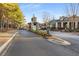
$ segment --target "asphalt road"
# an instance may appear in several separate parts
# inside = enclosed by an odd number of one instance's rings
[[[5,56],[78,56],[79,54],[79,53],[67,47],[62,46],[57,44],[48,42],[47,40],[38,35],[34,34],[34,33],[23,30],[19,30],[17,34],[13,40],[13,41],[7,52],[6,51]],[[73,41],[72,39],[71,41]],[[77,44],[79,44],[78,42]]]
[[[50,33],[53,35],[55,35],[61,38],[70,42],[71,42],[71,45],[69,46],[63,46],[65,47],[78,53],[79,53],[79,35],[77,35],[74,33],[75,34],[71,33],[61,32],[55,32],[51,31]]]

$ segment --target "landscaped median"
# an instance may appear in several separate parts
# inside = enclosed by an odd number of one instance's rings
[[[46,30],[29,30],[35,33],[44,37],[48,35]]]
[[[55,43],[61,45],[71,45],[71,43],[70,42],[60,38],[57,36],[53,35],[49,35],[48,36],[47,31],[43,30],[36,30],[38,31],[34,30],[31,30],[31,31],[44,37],[50,42]]]
[[[5,32],[1,32],[0,35],[0,55],[4,55],[6,50],[7,50],[10,45],[12,41],[12,40],[16,34],[17,32],[17,30],[10,30],[12,31]]]
[[[58,36],[52,35],[50,37],[46,37],[49,39],[46,39],[50,42],[51,42],[61,45],[71,45],[71,43],[70,42],[60,38]]]

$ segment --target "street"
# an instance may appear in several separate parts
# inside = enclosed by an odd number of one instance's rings
[[[7,52],[6,51],[5,56],[79,56],[79,39],[78,41],[79,37],[74,35],[73,36],[70,34],[68,35],[68,34],[66,36],[66,33],[62,33],[64,34],[57,32],[51,32],[51,34],[53,34],[58,35],[58,36],[71,42],[72,42],[72,45],[70,46],[64,46],[49,42],[45,39],[38,35],[28,31],[22,30],[18,30],[18,33],[13,40],[13,41]],[[70,35],[71,35],[70,37],[69,35]],[[73,48],[75,49],[72,49]]]
[[[71,44],[70,46],[63,46],[74,51],[78,53],[79,53],[79,36],[78,35],[74,33],[75,34],[71,33],[61,32],[55,32],[51,31],[50,33],[53,35],[55,35],[61,38],[62,39],[66,40],[72,43]]]

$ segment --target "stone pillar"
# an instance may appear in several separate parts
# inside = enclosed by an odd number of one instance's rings
[[[71,27],[70,26],[68,21],[67,24],[67,28]]]
[[[75,25],[75,29],[79,28],[78,27],[78,22],[76,20]]]

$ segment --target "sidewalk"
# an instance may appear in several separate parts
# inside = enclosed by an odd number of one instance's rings
[[[72,34],[77,35],[79,35],[79,32],[72,32]]]
[[[79,35],[79,32],[62,32],[63,33],[67,33],[75,35]],[[55,32],[60,32],[62,31],[52,31]]]
[[[63,33],[67,33],[75,35],[79,35],[79,32],[65,32]]]
[[[17,30],[9,30],[11,31],[4,32],[0,32],[0,46],[4,44],[7,40],[9,40],[16,31]]]

